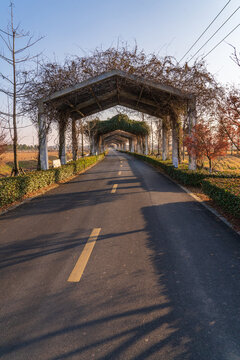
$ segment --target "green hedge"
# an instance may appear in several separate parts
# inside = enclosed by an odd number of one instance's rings
[[[201,186],[202,180],[206,178],[231,178],[240,177],[235,175],[223,173],[210,173],[205,170],[200,170],[196,171],[188,170],[186,165],[182,165],[181,164],[179,168],[175,168],[170,161],[163,161],[155,157],[143,155],[142,154],[126,152],[146,162],[151,164],[155,167],[163,169],[171,178],[175,180],[184,185],[191,186]]]
[[[225,210],[229,213],[233,215],[238,218],[240,218],[240,178],[232,179],[225,179],[217,178],[215,179],[207,179],[202,181],[202,186],[204,193],[212,199]]]
[[[184,185],[197,186],[201,185],[204,193],[212,199],[226,211],[236,217],[240,218],[240,176],[235,174],[223,173],[210,173],[206,171],[202,170],[192,171],[187,169],[186,165],[180,165],[180,168],[176,168],[168,161],[162,161],[154,157],[133,153],[127,152],[130,154],[146,162],[151,164],[155,167],[163,169],[169,176],[180,183]]]
[[[46,170],[47,171],[34,171],[22,176],[14,177],[9,177],[0,179],[0,207],[13,203],[13,202],[21,200],[25,195],[33,193],[52,184],[60,182],[69,178],[95,163],[99,160],[103,159],[104,154],[100,154],[102,155],[88,157],[71,162],[58,168]]]

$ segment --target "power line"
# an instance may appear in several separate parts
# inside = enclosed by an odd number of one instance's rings
[[[240,5],[227,19],[214,33],[200,48],[188,61],[189,62],[196,56],[209,41],[216,35],[219,31],[230,19],[240,8]]]
[[[212,21],[207,27],[201,34],[198,38],[185,54],[183,56],[179,61],[179,64],[183,59],[191,50],[202,37],[206,32],[219,16],[231,1],[232,0],[229,0],[221,10]]]
[[[217,47],[230,35],[240,26],[240,23],[231,31],[218,43],[203,57],[203,59],[209,55],[214,49],[215,51],[216,46]]]

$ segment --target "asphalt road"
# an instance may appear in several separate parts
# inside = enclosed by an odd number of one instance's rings
[[[33,360],[79,359],[84,360],[96,359],[131,360],[149,359],[240,360],[240,237],[176,185],[149,166],[127,155],[111,151],[105,160],[70,182],[24,204],[0,217],[0,359]],[[79,282],[68,281],[75,265],[86,249],[87,244],[94,247]],[[100,231],[97,239],[88,241],[93,229]]]

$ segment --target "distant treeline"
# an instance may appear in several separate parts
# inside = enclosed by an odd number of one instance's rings
[[[18,150],[22,151],[25,150],[29,150],[36,151],[38,150],[38,146],[36,145],[30,145],[22,144],[18,144]],[[12,151],[13,149],[13,145],[7,145],[7,151]]]

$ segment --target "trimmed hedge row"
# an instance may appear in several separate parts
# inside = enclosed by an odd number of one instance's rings
[[[202,180],[206,178],[235,178],[240,176],[223,173],[220,174],[210,173],[204,170],[193,171],[186,168],[184,164],[181,168],[175,168],[170,161],[163,161],[157,158],[152,156],[148,156],[136,153],[127,152],[127,153],[155,166],[155,167],[163,169],[171,178],[184,185],[191,186],[201,186]]]
[[[84,169],[87,168],[103,158],[106,155],[102,154],[95,156],[88,157],[75,161],[69,162],[69,163],[58,168],[46,170],[47,171],[34,171],[22,176],[14,177],[9,177],[0,179],[0,207],[21,200],[25,195],[33,193],[52,184],[60,182],[69,178],[74,175],[78,174],[80,172]]]
[[[219,179],[207,179],[202,181],[202,186],[204,193],[212,199],[225,210],[229,213],[233,215],[238,218],[240,218],[240,178],[232,179],[223,179],[217,178]]]

